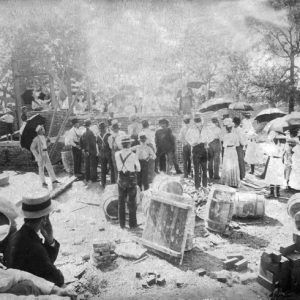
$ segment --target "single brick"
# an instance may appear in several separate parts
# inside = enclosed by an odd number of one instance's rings
[[[206,274],[206,270],[201,268],[194,271],[196,272],[198,276],[204,276]]]
[[[152,275],[148,276],[148,277],[146,281],[149,287],[150,286],[151,286],[155,284],[156,282],[156,276],[155,275]]]
[[[234,253],[227,255],[227,257],[228,259],[237,258],[240,260],[244,259],[244,256],[240,253]]]
[[[156,280],[156,284],[159,286],[164,286],[166,284],[166,280],[163,278],[159,278]]]
[[[236,263],[235,262],[235,267],[236,271],[241,271],[247,269],[248,265],[248,261],[246,259],[242,259],[244,260],[241,260]]]
[[[235,267],[235,265],[239,260],[240,262],[239,258],[235,258],[237,257],[233,258],[227,260],[223,262],[223,268],[227,270],[229,270]]]
[[[228,282],[227,281],[227,276],[222,274],[218,274],[217,277],[217,281],[224,283]]]
[[[182,282],[176,282],[176,286],[179,288],[180,288],[185,284]]]
[[[284,256],[285,256],[292,253],[296,250],[296,244],[290,244],[292,245],[282,246],[280,248],[280,253]]]

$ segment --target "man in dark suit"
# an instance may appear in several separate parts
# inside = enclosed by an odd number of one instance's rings
[[[53,237],[53,232],[51,223],[49,219],[49,214],[53,209],[51,202],[50,195],[47,191],[46,194],[38,195],[27,197],[23,197],[22,202],[22,213],[24,217],[24,224],[19,230],[10,237],[4,253],[4,263],[9,268],[17,269],[28,272],[45,279],[60,287],[64,284],[64,278],[61,272],[55,267],[54,263],[57,257],[60,245]],[[39,231],[45,239],[43,244],[38,235]]]
[[[96,182],[97,180],[97,151],[96,138],[94,134],[90,129],[91,121],[87,119],[84,123],[84,124],[86,128],[86,132],[81,136],[80,141],[80,147],[82,150],[84,155],[85,169],[85,181],[86,183],[91,180],[92,182]]]

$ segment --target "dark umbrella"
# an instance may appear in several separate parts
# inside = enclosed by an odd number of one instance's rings
[[[229,105],[229,109],[234,110],[251,111],[253,111],[253,107],[250,105],[244,102],[235,102]]]
[[[36,136],[37,134],[35,130],[38,125],[45,125],[45,121],[46,122],[45,118],[38,114],[34,115],[28,119],[27,120],[26,124],[23,131],[21,135],[21,139],[20,143],[22,148],[26,148],[26,149],[30,150],[30,147],[33,140]]]
[[[215,111],[217,111],[224,108],[228,108],[229,106],[233,101],[228,99],[220,98],[216,98],[207,101],[200,106],[200,112]]]
[[[277,118],[282,117],[286,115],[287,114],[277,108],[270,108],[262,111],[255,117],[255,120],[258,122],[269,122]]]

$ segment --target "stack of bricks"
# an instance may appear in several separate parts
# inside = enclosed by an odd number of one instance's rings
[[[93,264],[97,267],[100,267],[105,266],[111,264],[114,259],[116,259],[117,256],[114,251],[115,249],[115,244],[110,241],[104,240],[93,244],[93,252],[92,256],[93,260]]]
[[[273,251],[266,251],[262,254],[261,258],[260,269],[258,278],[258,282],[263,286],[272,292],[278,285],[283,292],[291,291],[298,293],[300,292],[300,234],[294,234],[293,237],[294,243],[286,246],[281,246],[279,252]]]

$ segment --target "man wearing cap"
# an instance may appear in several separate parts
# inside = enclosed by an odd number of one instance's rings
[[[99,160],[101,168],[101,183],[103,188],[105,188],[106,184],[106,176],[108,172],[108,165],[110,169],[111,182],[113,182],[115,177],[113,164],[111,154],[111,150],[108,143],[108,139],[111,133],[107,132],[107,128],[106,123],[102,122],[99,125],[100,134],[97,136],[97,143],[99,151]]]
[[[188,115],[184,115],[183,119],[183,123],[184,123],[180,131],[179,135],[179,139],[183,146],[183,153],[182,151],[183,157],[183,162],[184,174],[184,178],[187,178],[191,171],[191,147],[187,141],[186,140],[186,134],[190,126],[190,121],[191,117]]]
[[[112,121],[111,130],[111,134],[108,138],[109,148],[110,146],[111,152],[112,160],[114,168],[113,167],[114,180],[110,183],[116,183],[118,174],[118,172],[115,159],[115,153],[120,150],[122,149],[121,140],[122,136],[123,136],[126,134],[122,131],[120,131],[120,125],[118,122],[118,120],[114,120]]]
[[[22,270],[43,278],[51,282],[60,287],[64,284],[64,278],[62,274],[54,265],[56,259],[58,254],[60,244],[54,239],[52,226],[48,215],[53,211],[53,206],[48,192],[37,192],[22,197],[22,208],[21,212],[24,217],[24,224],[20,229],[9,238],[8,244],[4,252],[4,262],[7,267]],[[39,231],[44,238],[44,242],[41,241],[38,235]]]
[[[221,129],[219,125],[219,121],[217,117],[213,117],[212,119],[211,117],[211,122],[209,128],[208,127],[209,133],[209,149],[208,147],[209,155],[208,170],[210,179],[220,179],[219,172],[220,163],[221,149]]]
[[[197,189],[199,189],[202,181],[202,186],[207,188],[207,173],[208,151],[208,147],[209,135],[202,121],[201,115],[197,112],[194,116],[194,126],[190,127],[186,135],[187,142],[191,145],[192,151],[194,169],[195,187]]]
[[[96,138],[94,134],[90,129],[91,121],[89,120],[85,120],[84,125],[86,129],[86,130],[83,134],[80,139],[80,148],[82,149],[84,157],[85,167],[85,183],[88,183],[91,179],[92,183],[97,181],[97,151]]]
[[[136,172],[140,172],[140,164],[137,156],[130,148],[131,144],[131,140],[129,136],[125,135],[121,137],[121,142],[123,149],[115,153],[115,157],[117,169],[119,173],[118,180],[119,204],[119,217],[120,227],[123,228],[125,227],[125,206],[126,198],[128,197],[129,223],[129,227],[132,229],[137,226],[136,213],[136,205],[137,181]]]
[[[47,141],[45,135],[45,130],[43,126],[39,124],[36,128],[37,135],[33,140],[30,149],[35,158],[35,159],[38,164],[39,175],[42,183],[42,186],[46,188],[48,186],[45,180],[44,169],[45,168],[46,168],[49,175],[53,184],[59,183],[54,172],[48,153],[47,148]]]
[[[149,161],[151,160],[155,160],[156,156],[153,149],[148,143],[147,145],[147,138],[146,133],[142,131],[139,134],[140,145],[137,145],[136,155],[138,156],[139,161],[141,169],[141,170],[138,174],[137,181],[138,179],[138,184],[141,190],[142,190],[143,187],[144,189],[145,190],[149,189],[148,172],[149,174]]]
[[[76,118],[72,120],[72,122],[73,126],[68,133],[69,143],[72,147],[73,160],[74,164],[74,175],[78,177],[82,175],[81,172],[82,156],[82,152],[80,146],[80,139],[81,135],[79,129],[79,122]]]

